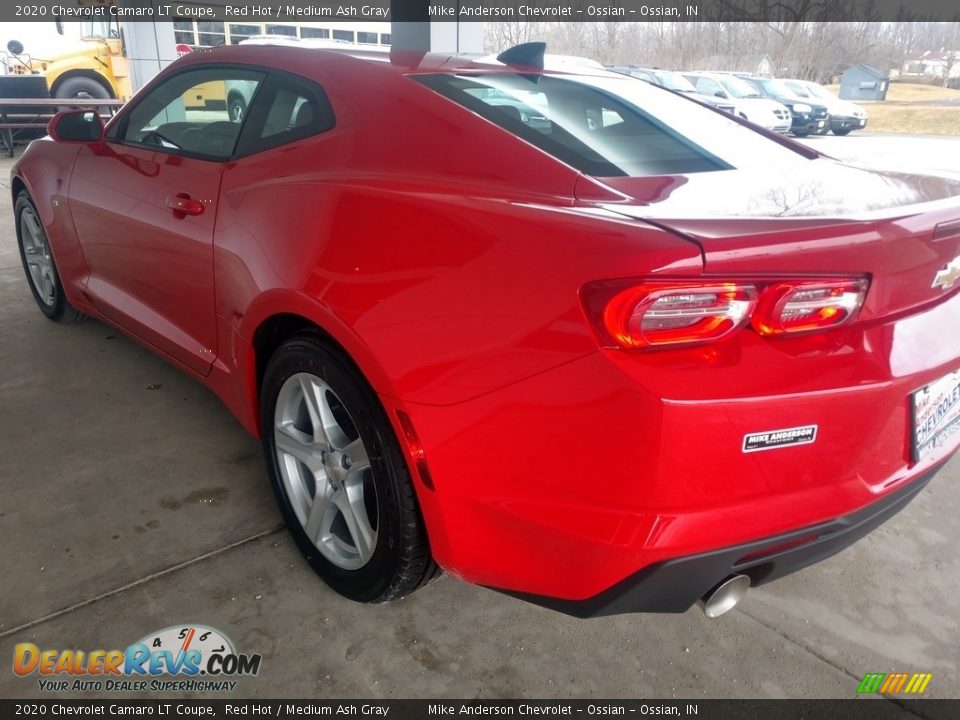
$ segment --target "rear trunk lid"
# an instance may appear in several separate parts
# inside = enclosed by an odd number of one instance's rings
[[[890,316],[935,302],[960,286],[960,279],[949,280],[960,270],[960,179],[869,170],[824,158],[788,167],[721,171],[670,177],[606,178],[601,181],[626,197],[623,202],[603,204],[606,209],[661,226],[697,243],[703,252],[705,274],[724,276],[747,275],[778,276],[829,275],[869,275],[872,284],[863,311],[863,318]]]

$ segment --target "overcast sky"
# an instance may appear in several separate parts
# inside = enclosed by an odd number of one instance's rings
[[[0,46],[5,50],[6,45],[11,39],[16,39],[23,43],[26,52],[36,57],[41,57],[59,52],[79,43],[79,23],[71,22],[64,23],[65,27],[65,36],[58,35],[53,21],[45,22],[14,22],[0,23]]]

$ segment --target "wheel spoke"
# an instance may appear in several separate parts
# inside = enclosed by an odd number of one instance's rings
[[[361,471],[370,467],[370,463],[365,446],[362,439],[358,438],[345,446],[342,451],[344,455],[348,457],[350,461],[350,469],[351,473]]]
[[[41,262],[36,259],[28,258],[27,262],[28,270],[35,286],[40,293],[42,284],[43,270],[43,266]]]
[[[359,481],[346,483],[343,488],[335,494],[333,500],[343,515],[348,530],[361,560],[366,563],[372,554],[376,541],[376,534],[370,523],[364,503],[362,478],[357,476]]]
[[[35,214],[25,210],[21,216],[31,236],[32,244],[42,253],[45,247],[45,244],[43,231]]]
[[[336,418],[330,403],[331,394],[325,391],[320,391],[317,396],[318,402],[318,408],[323,434],[330,448],[341,450],[347,445],[349,441],[347,437]]]
[[[320,396],[324,391],[307,375],[300,375],[299,382],[304,404],[308,413],[314,441],[322,443],[325,449],[327,445],[326,437],[322,430],[322,425],[320,411]]]
[[[51,295],[51,285],[49,276],[44,267],[40,274],[41,280],[41,295],[45,302]]]
[[[329,534],[335,515],[335,507],[333,503],[334,492],[330,484],[325,481],[317,482],[317,488],[304,526],[304,530],[309,539],[316,545],[322,541],[323,537]]]
[[[323,469],[323,464],[321,453],[324,448],[309,437],[295,428],[291,423],[283,423],[276,426],[275,431],[275,443],[278,450],[299,460],[312,472],[316,474]]]
[[[38,292],[46,305],[51,305],[55,296],[55,287],[49,265],[41,265],[38,270],[39,280]]]

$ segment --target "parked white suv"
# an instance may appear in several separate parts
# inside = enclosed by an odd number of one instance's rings
[[[701,94],[729,100],[737,106],[737,114],[756,124],[779,133],[787,133],[791,128],[792,120],[790,110],[783,104],[765,97],[754,87],[736,76],[722,73],[684,72],[683,74],[696,88]]]
[[[864,108],[854,103],[839,98],[824,87],[812,81],[796,80],[784,80],[788,87],[800,97],[808,97],[815,102],[825,105],[830,118],[829,127],[836,135],[846,135],[854,129],[863,129],[867,123],[867,113]]]

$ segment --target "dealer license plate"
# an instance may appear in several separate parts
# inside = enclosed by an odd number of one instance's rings
[[[960,369],[936,381],[912,394],[913,430],[913,460],[917,462],[951,448],[960,440]]]

